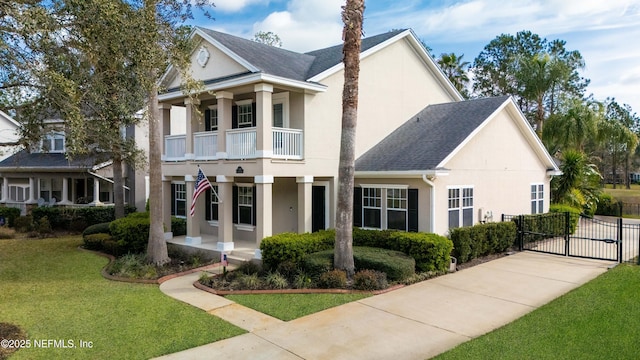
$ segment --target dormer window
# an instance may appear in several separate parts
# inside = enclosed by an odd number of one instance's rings
[[[41,143],[41,152],[61,153],[65,151],[65,137],[64,133],[58,132],[52,132],[54,133],[47,134]]]

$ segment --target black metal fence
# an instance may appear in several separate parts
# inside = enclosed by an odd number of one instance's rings
[[[572,219],[569,213],[549,213],[533,215],[503,215],[503,221],[514,221],[517,225],[518,231],[517,244],[521,250],[526,250],[567,256],[615,261],[620,262],[635,262],[640,264],[640,224],[624,223],[622,218],[616,218],[612,221],[581,216],[575,226],[571,223]]]

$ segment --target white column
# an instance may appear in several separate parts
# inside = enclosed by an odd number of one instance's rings
[[[304,176],[302,177],[297,177],[296,181],[298,185],[298,233],[306,233],[312,231],[312,194],[313,176]]]
[[[237,211],[233,207],[233,184],[234,178],[220,175],[216,177],[216,182],[218,185],[219,206],[218,217],[218,236],[217,251],[231,251],[234,249],[233,232],[233,211]]]
[[[262,175],[260,176],[255,176],[256,192],[256,210],[255,208],[257,221],[256,226],[256,247],[255,256],[257,259],[261,259],[261,253],[259,249],[259,246],[263,238],[268,237],[272,235],[272,186],[275,178],[271,175]]]
[[[60,202],[58,203],[63,205],[65,204],[69,204],[68,189],[68,179],[67,177],[63,177],[62,192],[62,198]]]
[[[218,106],[218,146],[216,155],[218,159],[226,159],[228,156],[226,146],[226,131],[232,129],[232,103],[234,95],[232,93],[224,91],[215,92]]]
[[[93,200],[92,204],[97,205],[103,204],[99,201],[100,187],[99,178],[94,178]]]
[[[271,158],[273,154],[273,145],[272,124],[273,110],[272,99],[273,85],[261,83],[254,86],[254,90],[256,94],[256,106],[257,138],[256,142],[258,158]]]
[[[28,196],[25,202],[26,203],[37,203],[37,198],[34,198],[35,184],[35,178],[31,177],[29,179],[29,189]]]
[[[200,122],[197,115],[196,107],[200,105],[200,101],[196,99],[190,100],[190,99],[185,100],[186,110],[186,142],[185,159],[195,159],[193,140],[194,133],[198,131]]]
[[[5,202],[9,199],[8,188],[8,179],[7,177],[3,177],[2,194],[2,199],[0,200],[1,202]]]
[[[194,191],[195,180],[192,175],[185,175],[186,196],[187,200],[186,215],[187,232],[185,242],[188,244],[202,244],[202,239],[200,235],[200,228],[199,224],[200,220],[197,216],[191,216],[189,212],[190,212],[191,203]]]
[[[171,189],[171,179],[167,178],[163,176],[162,181],[162,193],[158,196],[150,197],[150,201],[154,201],[152,199],[163,199],[163,206],[162,211],[163,215],[163,219],[165,230],[164,236],[166,240],[172,239],[173,235],[171,221],[171,196],[172,198]]]
[[[161,156],[163,160],[166,155],[165,141],[164,139],[166,135],[171,135],[171,104],[159,103],[158,107],[160,111],[160,119],[158,120],[162,122],[162,138],[160,139],[161,143],[161,147],[162,151]]]

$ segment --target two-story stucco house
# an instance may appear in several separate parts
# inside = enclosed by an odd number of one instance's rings
[[[187,238],[172,240],[228,252],[242,248],[257,249],[263,237],[282,232],[308,232],[334,227],[340,141],[343,70],[341,45],[301,54],[202,28],[196,28],[192,35],[197,44],[191,58],[193,77],[203,81],[205,88],[194,104],[179,89],[182,80],[176,69],[169,69],[162,81],[167,90],[159,96],[164,132],[163,160],[165,224],[170,224],[170,215],[187,217]],[[446,233],[450,226],[461,226],[488,220],[487,214],[531,212],[535,198],[535,213],[549,208],[549,176],[558,169],[510,97],[465,101],[442,73],[411,30],[400,30],[364,38],[362,45],[356,155],[355,225],[370,228]],[[197,199],[194,216],[188,215],[199,165],[215,189]],[[186,118],[171,118],[171,108],[184,107]],[[184,132],[174,133],[177,123],[183,123]]]

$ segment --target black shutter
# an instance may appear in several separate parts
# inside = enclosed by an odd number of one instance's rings
[[[354,196],[353,203],[353,227],[362,227],[362,187],[354,187],[354,193],[353,191]]]
[[[418,189],[408,189],[408,232],[418,232],[418,224],[419,220],[418,213],[418,208],[419,204],[418,197]]]
[[[204,113],[205,123],[205,131],[210,131],[211,127],[211,111],[210,109],[206,109]]]
[[[252,204],[253,211],[253,215],[252,224],[254,227],[257,223],[257,189],[255,185],[253,188]],[[269,209],[270,210],[263,209],[261,210],[264,211],[272,211]]]
[[[232,127],[233,129],[237,129],[238,127],[238,108],[235,104],[233,107],[232,105]]]
[[[237,186],[233,186],[233,222],[234,224],[238,224],[238,206],[239,208],[238,199],[238,188]]]
[[[175,184],[171,184],[171,215],[175,216],[175,210],[176,212],[175,205]]]
[[[211,190],[209,189],[207,189],[205,193],[205,209],[206,219],[207,221],[212,220],[211,207]]]
[[[256,115],[257,109],[257,105],[254,101],[252,104],[252,126],[255,127],[257,126],[256,117],[257,119],[257,113]]]

